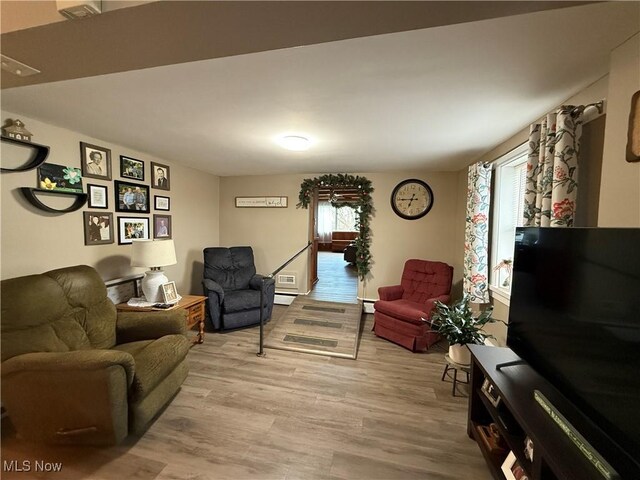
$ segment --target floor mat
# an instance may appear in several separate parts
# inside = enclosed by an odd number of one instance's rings
[[[279,319],[265,339],[264,346],[268,348],[355,359],[359,342],[360,324],[362,316],[362,303],[351,304],[313,300],[303,296],[298,296],[288,308],[286,314]]]

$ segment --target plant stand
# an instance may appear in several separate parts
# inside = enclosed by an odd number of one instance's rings
[[[452,388],[452,396],[456,397],[456,384],[460,383],[463,384],[470,384],[470,371],[471,365],[462,365],[457,363],[452,360],[448,354],[445,354],[445,359],[447,363],[444,370],[441,380],[444,381],[446,377],[451,378],[453,383]],[[458,370],[466,374],[466,381],[458,380]]]

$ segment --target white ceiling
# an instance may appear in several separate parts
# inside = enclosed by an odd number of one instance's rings
[[[610,2],[476,22],[237,56],[4,90],[2,94],[2,108],[222,176],[256,174],[331,172],[367,172],[411,169],[458,170],[608,72],[609,51],[640,30],[639,2]],[[284,133],[306,134],[315,142],[307,152],[285,152],[273,139]]]

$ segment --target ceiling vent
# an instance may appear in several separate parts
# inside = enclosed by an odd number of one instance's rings
[[[58,11],[59,13],[69,19],[79,19],[101,14],[101,0],[57,0],[56,2]]]

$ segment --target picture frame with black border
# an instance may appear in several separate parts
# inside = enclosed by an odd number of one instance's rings
[[[171,215],[157,214],[153,214],[154,239],[172,239],[172,230],[171,226],[172,220]]]
[[[88,178],[93,178],[105,180],[112,180],[111,165],[111,150],[106,148],[84,142],[80,142],[81,158],[81,164],[82,176]]]
[[[108,209],[108,187],[104,185],[88,184],[87,183],[88,206],[89,208],[102,209]]]
[[[166,165],[160,164],[155,162],[151,162],[151,188],[170,191],[170,167]]]
[[[164,196],[154,195],[154,209],[160,211],[170,211],[170,197]]]
[[[488,380],[490,379],[485,379],[482,385],[481,390],[482,392],[493,406],[496,408],[498,408],[501,402],[501,398],[497,390],[493,384]]]
[[[118,212],[126,212],[149,213],[150,211],[149,200],[149,186],[147,185],[125,182],[116,180],[114,182],[115,210]]]
[[[173,304],[178,302],[179,300],[176,287],[175,281],[171,281],[161,285],[162,292],[163,298],[164,303],[169,304]]]
[[[149,217],[141,217],[117,216],[118,224],[118,245],[132,244],[133,239],[150,239],[149,230]]]
[[[84,245],[89,246],[111,244],[115,242],[114,237],[113,214],[109,212],[93,212],[85,211],[83,213],[84,227]]]
[[[128,156],[120,155],[120,177],[140,181],[144,181],[145,174],[144,161],[133,158]]]

